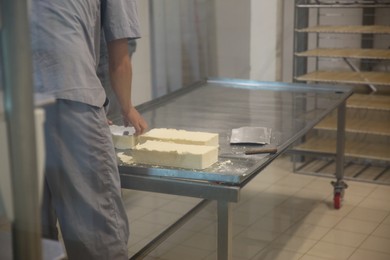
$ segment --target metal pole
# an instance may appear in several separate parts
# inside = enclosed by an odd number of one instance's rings
[[[26,0],[3,0],[1,10],[2,14],[1,47],[4,71],[4,101],[10,145],[11,170],[14,208],[14,220],[12,224],[13,250],[13,260],[42,259],[41,231],[40,218],[40,207],[38,193],[36,149],[34,118],[34,104],[32,82],[33,82],[32,73],[29,25],[28,16],[28,8]]]
[[[338,107],[337,114],[337,137],[336,158],[336,176],[337,180],[342,180],[344,175],[344,161],[345,141],[345,137],[346,115],[346,101],[345,101]]]
[[[278,81],[283,81],[283,40],[284,18],[284,1],[282,0],[278,0],[277,3],[276,25],[277,32],[276,45],[276,59],[275,57],[276,62],[275,69],[276,73],[275,80]]]
[[[297,6],[299,2],[298,0],[295,0],[294,25],[294,51],[293,56],[294,54],[293,71],[293,83],[298,81],[294,79],[297,77],[307,73],[307,57],[301,57],[295,56],[295,53],[306,51],[308,47],[308,33],[302,32],[298,32],[295,30],[308,27],[309,23],[309,13],[308,8],[301,8]]]

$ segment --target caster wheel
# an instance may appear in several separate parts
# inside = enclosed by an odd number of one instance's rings
[[[334,208],[336,209],[340,209],[341,205],[341,194],[339,193],[335,193],[334,196]]]

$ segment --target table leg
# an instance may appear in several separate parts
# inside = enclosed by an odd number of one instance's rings
[[[231,206],[229,202],[225,201],[217,201],[218,207],[218,213],[217,211],[218,216],[217,245],[217,260],[232,260],[232,225]]]

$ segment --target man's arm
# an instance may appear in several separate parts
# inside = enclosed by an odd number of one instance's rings
[[[107,43],[109,62],[109,72],[111,84],[112,88],[115,93],[120,104],[125,126],[126,126],[130,123],[135,129],[137,135],[145,132],[148,126],[146,122],[134,107],[131,100],[132,71],[131,59],[128,52],[128,44],[127,39],[119,39]]]

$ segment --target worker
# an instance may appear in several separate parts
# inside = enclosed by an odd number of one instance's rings
[[[46,107],[45,138],[46,157],[44,194],[42,205],[42,233],[45,238],[58,239],[57,220],[60,228],[68,259],[95,259],[108,259],[112,260],[127,259],[129,230],[127,217],[121,197],[120,182],[115,152],[105,114],[104,107],[107,103],[106,95],[97,75],[96,71],[99,60],[100,36],[103,30],[107,44],[111,85],[120,105],[124,123],[134,125],[137,135],[146,132],[147,123],[131,103],[131,61],[128,54],[128,40],[140,37],[136,5],[136,0],[31,0],[31,33],[35,91],[53,95],[56,99],[56,104]]]

